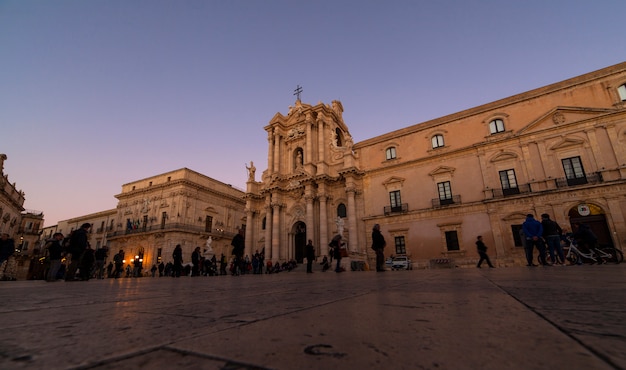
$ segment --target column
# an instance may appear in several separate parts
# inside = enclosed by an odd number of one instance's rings
[[[318,123],[317,134],[318,155],[317,162],[317,175],[324,174],[326,171],[326,167],[324,162],[325,160],[325,143],[324,136],[326,128],[324,121],[320,118],[318,118],[317,123]]]
[[[273,173],[274,169],[273,167],[274,159],[273,152],[274,154],[274,141],[273,134],[272,132],[268,132],[268,139],[267,137],[268,143],[268,172],[269,174]]]
[[[244,256],[247,255],[251,258],[254,250],[253,233],[253,226],[255,223],[253,217],[254,217],[254,213],[250,207],[246,207],[246,216],[247,216],[246,220],[245,241],[245,249]]]
[[[320,254],[323,256],[328,256],[328,243],[331,241],[328,235],[327,214],[327,198],[323,193],[318,196],[320,207],[319,225],[320,229]]]
[[[311,135],[312,137],[312,132],[311,127],[312,123],[310,119],[310,115],[307,115],[307,118],[305,122],[306,128],[305,132],[306,132],[306,145],[303,164],[308,164],[313,163],[312,153],[312,149],[313,141]]]
[[[281,171],[280,166],[280,151],[281,137],[279,134],[275,134],[274,137],[274,146],[273,165],[273,169],[272,173],[278,173]]]
[[[308,239],[312,240],[314,243],[319,242],[315,236],[314,218],[313,211],[314,213],[313,205],[314,197],[312,193],[312,185],[310,184],[306,186],[305,192],[305,196],[304,196],[306,204],[306,222],[307,242],[308,244]]]
[[[280,259],[280,230],[279,226],[280,220],[280,204],[276,202],[272,202],[271,206],[273,211],[272,224],[272,235],[271,239],[272,257],[273,258],[272,262],[274,263]]]
[[[270,197],[269,194],[266,198],[265,207],[264,207],[266,212],[265,217],[265,259],[274,262],[273,260],[271,240],[272,232],[272,219],[273,221],[272,213],[272,209],[270,205]]]
[[[355,196],[356,190],[352,184],[350,187],[346,188],[346,191],[348,198],[347,210],[348,224],[350,239],[349,247],[351,251],[361,252],[363,248],[359,246],[358,239],[356,208]]]

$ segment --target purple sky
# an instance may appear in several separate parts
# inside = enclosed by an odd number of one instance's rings
[[[312,104],[342,100],[345,119],[355,142],[603,68],[626,60],[626,43],[623,39],[626,4],[623,0],[437,1],[301,1],[246,0],[201,1],[127,0],[0,0],[0,152],[8,156],[3,172],[26,193],[25,209],[44,211],[47,227],[68,218],[114,208],[122,184],[185,167],[243,189],[246,179],[245,163],[254,160],[258,179],[267,166],[267,138],[263,128],[278,111],[285,115],[295,100],[293,91],[299,83],[303,88],[302,102]]]

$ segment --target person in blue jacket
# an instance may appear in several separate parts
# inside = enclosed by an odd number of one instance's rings
[[[536,247],[539,253],[539,259],[541,264],[545,266],[548,265],[545,258],[545,245],[542,237],[543,233],[543,225],[537,220],[536,220],[532,214],[527,214],[526,219],[522,226],[523,231],[526,239],[526,251],[527,266],[536,266],[533,262],[533,249]]]

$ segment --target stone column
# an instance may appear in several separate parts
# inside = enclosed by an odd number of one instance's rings
[[[306,203],[306,226],[307,242],[308,244],[308,239],[313,240],[314,244],[319,241],[315,238],[314,215],[313,213],[314,211],[313,205],[314,197],[312,193],[311,185],[310,184],[306,186],[304,199]]]
[[[274,169],[273,167],[274,161],[274,155],[273,157],[274,151],[274,139],[273,134],[272,132],[268,132],[268,139],[267,137],[268,143],[268,172],[269,174],[273,173]]]
[[[325,141],[324,137],[325,131],[326,126],[324,121],[320,118],[318,118],[317,123],[318,123],[317,136],[318,153],[317,164],[317,174],[320,175],[325,173],[326,171],[325,158],[326,160],[325,153]]]
[[[280,204],[277,202],[272,202],[271,206],[273,211],[272,226],[272,235],[271,239],[272,257],[272,262],[274,263],[280,259]]]
[[[356,252],[361,252],[363,248],[359,245],[358,241],[357,218],[355,197],[356,191],[355,187],[352,185],[346,189],[347,197],[348,197],[347,212],[348,220],[348,224],[350,239],[349,247],[351,251]]]
[[[265,208],[266,212],[265,221],[265,257],[266,261],[269,260],[273,260],[271,240],[272,240],[272,222],[273,218],[272,213],[272,209],[270,205],[270,199],[269,201],[270,196],[268,195],[266,198]]]
[[[327,198],[323,193],[318,196],[320,207],[319,225],[320,229],[320,253],[323,257],[324,255],[328,256],[328,243],[331,241],[328,235],[327,212]]]
[[[281,169],[280,168],[280,151],[281,137],[279,134],[275,134],[274,137],[274,146],[273,165],[273,169],[272,173],[279,173]]]
[[[306,127],[305,131],[306,135],[306,141],[305,145],[306,145],[304,156],[304,164],[312,163],[313,160],[312,155],[312,147],[313,143],[311,125],[312,123],[310,119],[310,116],[307,116],[307,118],[305,122]]]
[[[253,241],[253,237],[254,213],[250,207],[248,206],[245,211],[247,216],[246,220],[245,241],[245,249],[244,256],[247,255],[252,257],[254,244]]]

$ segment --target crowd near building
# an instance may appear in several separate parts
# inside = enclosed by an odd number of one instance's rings
[[[623,249],[626,238],[626,62],[600,70],[355,143],[347,123],[343,119],[344,108],[340,101],[310,105],[298,100],[284,113],[277,113],[264,128],[268,142],[266,169],[258,176],[253,162],[246,166],[249,174],[245,191],[185,168],[122,185],[116,209],[76,217],[42,229],[43,214],[22,209],[24,194],[8,183],[8,176],[2,174],[2,201],[0,230],[17,239],[18,254],[41,254],[40,244],[57,232],[68,234],[86,222],[93,224],[89,237],[93,249],[108,248],[111,255],[122,249],[129,258],[140,258],[146,266],[171,260],[174,247],[180,244],[188,260],[196,246],[205,249],[210,236],[213,253],[231,255],[230,241],[242,229],[245,234],[245,255],[262,252],[268,261],[303,261],[307,241],[312,239],[318,259],[328,255],[329,240],[341,233],[350,253],[348,259],[373,267],[376,254],[371,249],[371,229],[376,223],[387,240],[385,255],[408,255],[415,268],[430,268],[441,262],[454,267],[474,266],[478,258],[475,241],[480,234],[493,263],[498,267],[526,265],[520,230],[527,214],[547,214],[567,231],[577,222],[589,225],[598,238],[598,243]],[[25,240],[33,233],[39,240]]]

